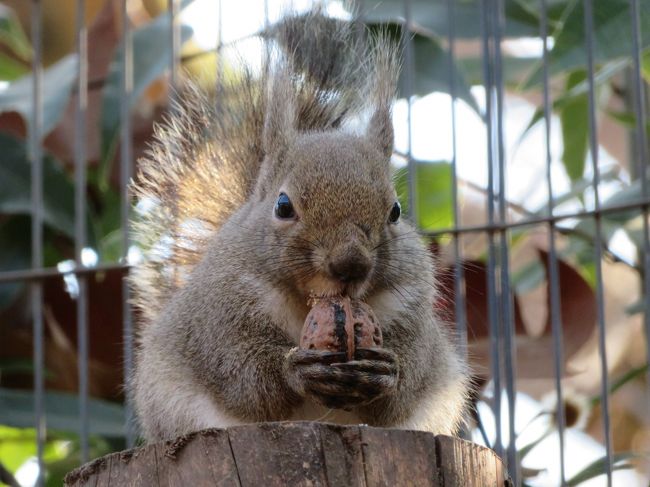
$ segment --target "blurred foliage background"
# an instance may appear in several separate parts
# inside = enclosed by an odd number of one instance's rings
[[[485,98],[481,36],[481,8],[478,0],[456,0],[452,24],[445,1],[411,0],[411,77],[402,77],[396,113],[396,184],[406,210],[408,205],[408,175],[403,163],[410,158],[416,171],[414,199],[419,226],[430,234],[431,248],[440,261],[441,312],[454,322],[454,254],[449,229],[454,222],[451,153],[443,158],[416,152],[419,131],[408,144],[404,99],[411,98],[414,126],[427,128],[451,125],[451,112],[430,103],[436,93],[450,107],[450,66],[454,73],[458,129],[456,157],[461,226],[486,225],[486,182],[461,176],[486,166],[486,155],[477,160],[461,154],[478,134],[485,139]],[[618,466],[634,469],[640,479],[648,477],[650,441],[647,365],[643,326],[643,215],[639,207],[603,215],[603,271],[614,451]],[[122,6],[119,0],[87,0],[85,13],[89,44],[87,134],[87,243],[93,257],[88,265],[119,263],[125,253],[120,220],[119,154]],[[53,268],[74,260],[74,119],[77,100],[76,1],[43,0],[44,216],[44,266]],[[0,272],[30,268],[30,164],[27,138],[31,121],[32,45],[30,30],[31,1],[7,0],[0,3]],[[512,185],[530,188],[508,202],[507,219],[518,222],[546,216],[547,210],[539,0],[505,0],[503,67],[506,124],[508,129],[506,160]],[[649,113],[647,96],[642,106],[634,99],[631,14],[629,0],[594,2],[594,49],[598,138],[603,155],[600,159],[603,206],[639,202],[647,166],[639,164],[636,124],[639,108]],[[517,390],[536,401],[540,412],[530,420],[543,426],[518,430],[523,477],[533,485],[548,468],[534,450],[555,431],[551,413],[554,370],[549,305],[547,225],[533,224],[510,231],[511,281],[514,294]],[[549,63],[552,103],[553,169],[555,214],[594,210],[594,193],[589,146],[589,112],[583,3],[576,0],[548,0]],[[594,219],[569,218],[558,223],[557,234],[564,347],[563,383],[569,392],[564,405],[569,426],[597,442],[604,441],[600,413]],[[47,440],[45,455],[48,485],[60,485],[63,473],[79,465],[75,291],[59,277],[44,280]],[[33,412],[31,322],[27,285],[21,281],[0,284],[0,465],[19,479],[36,452]],[[89,275],[91,457],[125,448],[122,379],[122,271],[112,270]],[[128,0],[128,12],[133,31],[133,95],[130,100],[134,161],[145,151],[155,123],[164,115],[169,102],[170,22],[166,0]],[[465,277],[468,347],[476,382],[487,389],[476,396],[479,404],[490,404],[487,284],[487,237],[479,230],[459,239]],[[226,74],[232,69],[226,49],[219,53],[198,41],[190,21],[181,26],[181,72],[207,86],[215,81],[218,63]],[[401,43],[404,5],[400,0],[364,1],[364,20],[372,30],[383,23]],[[642,41],[642,75],[645,88],[650,80],[650,0],[639,0]],[[580,469],[570,481],[574,486],[603,472],[602,460]],[[454,60],[449,64],[449,26],[454,25]],[[489,412],[479,407],[484,422],[489,425]],[[479,129],[465,133],[473,119]],[[425,115],[415,117],[420,101]]]

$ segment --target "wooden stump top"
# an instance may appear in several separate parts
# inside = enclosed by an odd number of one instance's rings
[[[421,486],[441,487],[452,486],[482,487],[511,485],[503,464],[492,450],[457,438],[435,435],[424,432],[376,428],[364,426],[346,426],[313,422],[279,422],[253,424],[221,429],[204,430],[172,440],[104,456],[71,472],[66,476],[65,485],[102,487],[113,486],[270,486],[326,486],[330,487]]]

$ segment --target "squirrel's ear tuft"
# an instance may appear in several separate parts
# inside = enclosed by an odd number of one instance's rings
[[[256,191],[264,192],[278,182],[278,176],[282,177],[286,171],[284,167],[286,163],[284,156],[295,136],[296,126],[296,105],[293,85],[289,74],[285,68],[271,73],[267,87],[265,106],[265,112],[262,133],[262,146],[264,157],[258,176]]]
[[[296,105],[295,103],[292,82],[289,74],[286,69],[280,69],[272,74],[269,89],[267,95],[267,104],[262,137],[264,153],[274,159],[286,150],[295,131],[296,120]]]
[[[376,109],[369,122],[367,136],[370,140],[370,142],[378,148],[384,156],[388,158],[392,155],[394,139],[394,134],[390,109],[386,107]]]
[[[371,49],[368,56],[370,70],[366,90],[372,111],[372,115],[368,125],[367,136],[371,143],[381,150],[386,157],[390,159],[393,149],[394,136],[391,113],[392,104],[396,89],[399,72],[399,62],[397,48],[390,40],[388,32],[381,30],[371,39]]]

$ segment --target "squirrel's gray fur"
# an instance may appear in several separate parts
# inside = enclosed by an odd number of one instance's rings
[[[443,323],[434,315],[435,271],[430,253],[407,221],[388,222],[396,198],[389,163],[393,142],[391,108],[398,72],[397,54],[385,36],[365,34],[357,24],[331,19],[316,11],[286,19],[262,35],[266,47],[261,70],[244,69],[237,78],[225,77],[212,95],[195,88],[188,89],[164,124],[158,127],[150,152],[140,162],[135,193],[148,205],[136,227],[147,258],[131,275],[136,305],[141,311],[135,372],[130,388],[145,438],[149,441],[174,437],[198,429],[261,421],[305,419],[421,429],[439,433],[454,433],[464,415],[468,374]],[[342,293],[364,300],[373,308],[384,333],[383,349],[359,350],[353,362],[333,363],[328,353],[296,349],[311,294],[330,295]],[[281,191],[291,199],[297,217],[282,220],[273,215]]]

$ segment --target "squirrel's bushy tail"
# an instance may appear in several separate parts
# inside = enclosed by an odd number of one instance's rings
[[[384,35],[371,36],[359,24],[325,17],[318,10],[309,13],[288,17],[261,34],[263,63],[258,70],[242,64],[237,75],[223,76],[215,89],[206,92],[190,84],[182,89],[177,102],[163,123],[156,127],[150,150],[139,162],[139,173],[132,188],[138,201],[138,218],[134,223],[135,239],[144,253],[144,261],[133,270],[130,277],[135,305],[141,310],[145,324],[155,319],[169,298],[200,259],[210,238],[227,218],[247,201],[253,189],[264,156],[263,133],[268,103],[281,103],[272,93],[291,93],[294,103],[287,103],[296,113],[297,130],[322,130],[357,124],[373,110],[391,102],[394,93],[398,68],[394,48]]]

